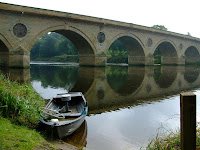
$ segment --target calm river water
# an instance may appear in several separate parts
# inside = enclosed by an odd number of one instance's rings
[[[31,64],[30,75],[31,83],[36,91],[44,98],[47,99],[51,98],[58,93],[70,91],[82,91],[88,103],[89,109],[89,113],[84,123],[78,131],[63,141],[74,145],[78,147],[83,146],[88,150],[128,150],[145,148],[151,139],[155,137],[159,133],[168,134],[169,129],[174,131],[178,130],[180,123],[180,101],[179,94],[184,91],[193,91],[197,96],[197,121],[200,120],[199,112],[200,108],[199,98],[200,94],[200,68],[192,67],[159,66],[149,67],[108,66],[95,68],[93,67],[79,67],[78,65],[54,64],[35,64]]]

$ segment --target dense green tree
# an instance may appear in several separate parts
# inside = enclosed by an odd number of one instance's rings
[[[34,59],[38,57],[40,57],[40,44],[41,44],[39,40],[33,47],[31,51],[32,60],[33,59]]]
[[[49,33],[41,37],[36,43],[33,47],[31,51],[31,60],[37,59],[40,58],[51,58],[56,56],[67,55],[78,55],[78,52],[76,48],[70,40],[59,34],[53,32],[49,32]]]
[[[163,25],[153,25],[152,28],[159,29],[159,30],[163,30],[167,31],[168,29]]]
[[[107,53],[107,58],[108,56],[107,61],[109,63],[128,63],[128,54],[125,46],[120,40],[116,40],[110,47]]]

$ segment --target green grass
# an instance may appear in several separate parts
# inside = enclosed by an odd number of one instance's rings
[[[25,127],[12,124],[10,120],[0,117],[0,149],[4,150],[20,150],[41,149],[47,149],[51,150],[55,149],[53,146],[46,142],[44,138],[38,133],[34,130],[31,130]]]
[[[34,130],[29,128],[36,128],[39,122],[40,118],[40,113],[39,108],[44,106],[44,101],[35,91],[30,84],[25,83],[21,84],[17,82],[12,82],[7,78],[4,75],[0,74],[0,149],[10,150],[14,149],[21,150],[37,149],[40,150],[45,149],[50,150],[55,148],[44,139],[39,133]]]
[[[17,82],[12,82],[7,78],[4,75],[0,74],[0,114],[5,118],[9,118],[12,122],[17,123],[21,125],[26,126],[31,128],[35,128],[37,125],[40,119],[40,113],[39,108],[43,106],[44,106],[44,101],[34,90],[30,84],[21,84]]]
[[[170,134],[166,135],[161,135],[157,134],[156,138],[152,140],[151,141],[148,145],[146,149],[149,150],[179,150],[181,149],[180,136],[180,132],[166,131]],[[197,136],[196,143],[196,148],[199,149],[200,149],[200,128],[197,128],[196,132]]]

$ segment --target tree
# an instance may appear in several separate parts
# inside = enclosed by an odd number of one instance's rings
[[[169,30],[163,25],[153,25],[152,28],[153,28],[166,31]]]
[[[187,32],[187,35],[190,36],[191,36],[190,32]]]
[[[70,40],[59,34],[52,32],[48,32],[50,33],[46,34],[39,39],[33,47],[31,51],[31,59],[33,60],[39,58],[51,58],[55,56],[68,55],[78,55],[78,51],[74,45]]]

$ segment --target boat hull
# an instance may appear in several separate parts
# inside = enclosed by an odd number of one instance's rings
[[[84,97],[80,92],[78,93],[74,93],[76,92],[72,93],[69,93],[67,96],[71,94],[72,100],[71,99],[69,103],[70,109],[72,106],[76,106],[77,110],[80,110],[75,114],[71,112],[72,111],[65,113],[60,112],[62,117],[63,116],[65,115],[65,118],[59,119],[59,116],[56,120],[56,116],[54,114],[53,117],[55,119],[48,119],[48,116],[46,119],[43,115],[40,120],[40,129],[45,130],[46,130],[48,135],[49,135],[53,138],[58,138],[62,139],[70,135],[79,128],[84,121],[88,111],[88,108],[87,103]],[[55,100],[51,100],[47,105],[44,110],[46,109],[51,110],[53,109],[58,110],[58,108],[61,106],[65,108],[65,104],[67,104],[60,100],[60,97],[62,97],[62,95],[58,95],[60,96],[53,99]],[[66,101],[66,96],[65,99]]]
[[[41,123],[40,128],[45,129],[52,138],[58,138],[62,139],[70,135],[78,129],[84,121],[86,115],[83,115],[73,121],[69,123],[63,125],[59,125],[53,124],[53,125],[48,123],[43,120],[41,120]]]

